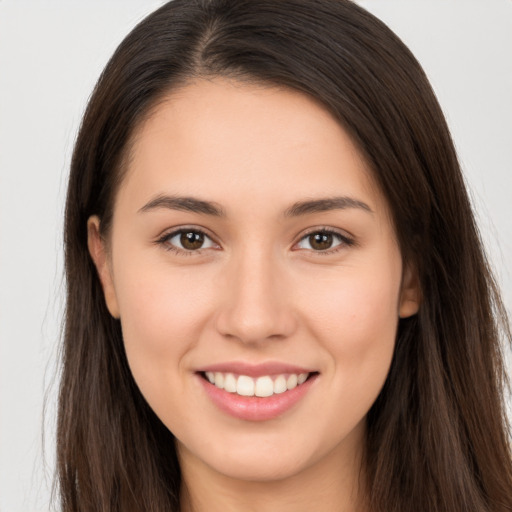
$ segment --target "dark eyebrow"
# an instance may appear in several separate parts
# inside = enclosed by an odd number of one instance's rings
[[[139,213],[141,213],[157,209],[168,209],[191,212],[219,217],[224,217],[225,213],[221,206],[216,203],[202,200],[191,197],[174,196],[162,195],[158,195],[139,209]]]
[[[226,215],[222,207],[216,203],[198,199],[191,197],[158,195],[139,209],[139,213],[145,212],[157,209],[169,209],[209,215],[219,217],[225,217]],[[284,217],[292,217],[338,209],[358,208],[373,214],[373,210],[365,203],[359,200],[345,196],[321,199],[300,201],[295,203],[284,212]]]
[[[363,210],[373,214],[372,209],[365,203],[359,200],[345,196],[339,196],[341,197],[336,197],[321,199],[300,201],[295,203],[283,213],[285,217],[292,217],[338,209],[344,209],[355,208]]]

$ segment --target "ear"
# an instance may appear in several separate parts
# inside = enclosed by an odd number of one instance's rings
[[[97,270],[100,281],[101,282],[107,307],[110,313],[113,317],[118,319],[120,316],[110,265],[107,248],[105,246],[105,242],[100,234],[100,219],[96,216],[91,216],[88,220],[87,224],[88,240],[88,250]]]
[[[421,290],[418,277],[417,272],[410,264],[404,265],[400,295],[399,308],[399,318],[405,318],[410,317],[418,312],[421,301]]]

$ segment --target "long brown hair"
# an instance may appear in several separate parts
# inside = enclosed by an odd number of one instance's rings
[[[393,362],[384,388],[369,413],[365,462],[366,488],[371,512],[475,512],[512,510],[512,469],[510,439],[503,399],[506,378],[500,342],[511,338],[506,316],[484,255],[450,134],[439,106],[422,69],[405,45],[380,21],[349,0],[173,0],[146,18],[122,42],[101,76],[87,107],[73,154],[65,216],[65,259],[67,298],[57,437],[59,487],[63,511],[179,511],[180,472],[172,435],[146,403],[131,376],[124,350],[120,323],[108,314],[97,274],[88,253],[86,223],[90,215],[100,216],[103,236],[108,234],[116,191],[121,181],[132,132],[165,94],[192,79],[205,76],[224,76],[293,88],[317,99],[333,113],[359,146],[389,204],[403,257],[418,270],[423,299],[418,315],[400,321]]]

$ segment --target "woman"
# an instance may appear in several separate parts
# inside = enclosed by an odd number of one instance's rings
[[[503,511],[512,509],[511,456],[501,393],[505,379],[499,343],[500,320],[506,339],[510,337],[501,303],[484,258],[451,139],[438,104],[417,61],[391,31],[364,10],[345,0],[207,1],[173,0],[148,17],[124,40],[108,64],[89,103],[74,151],[67,201],[65,234],[68,295],[58,434],[59,478],[63,510],[192,510]]]

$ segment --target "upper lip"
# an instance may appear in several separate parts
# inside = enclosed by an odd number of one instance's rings
[[[293,374],[312,373],[314,370],[309,369],[291,364],[275,361],[271,361],[258,364],[253,364],[240,361],[228,362],[218,363],[202,367],[197,372],[210,372],[231,373],[240,375],[244,375],[252,377],[256,377],[268,375]]]

